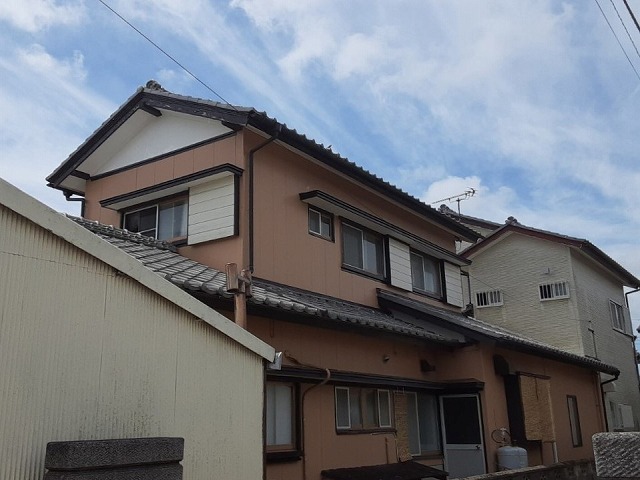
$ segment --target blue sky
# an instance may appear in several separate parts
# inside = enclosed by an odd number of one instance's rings
[[[461,204],[462,212],[500,222],[511,216],[528,225],[588,239],[640,277],[640,210],[638,206],[640,186],[640,82],[594,1],[503,1],[247,0],[217,1],[193,0],[104,0],[231,103],[252,106],[267,113],[429,203],[475,187],[477,194]],[[154,78],[170,91],[200,97],[218,99],[95,0],[6,0],[0,3],[0,176],[60,211],[76,212],[77,205],[66,203],[61,193],[46,187],[44,178],[141,85]],[[640,58],[614,10],[615,4],[635,44],[640,47],[640,37],[621,0],[598,0],[636,69],[640,72]],[[640,324],[640,295],[631,295],[633,321]],[[640,0],[627,0],[634,11],[640,15]]]

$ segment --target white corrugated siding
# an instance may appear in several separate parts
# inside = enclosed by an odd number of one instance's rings
[[[389,242],[390,273],[391,283],[394,287],[395,286],[412,292],[411,261],[410,250],[409,246],[395,239],[390,237]]]
[[[235,235],[235,176],[231,174],[207,183],[190,188],[189,199],[188,243],[193,244]]]
[[[261,359],[211,327],[130,279],[119,275],[108,266],[4,208],[0,206],[0,478],[4,480],[41,479],[44,473],[44,453],[48,441],[155,436],[180,436],[185,438],[184,478],[189,480],[219,478],[262,479],[262,404],[263,372]]]
[[[446,262],[444,262],[444,272],[446,288],[446,302],[455,306],[462,307],[463,305],[462,283],[460,271],[460,267]]]

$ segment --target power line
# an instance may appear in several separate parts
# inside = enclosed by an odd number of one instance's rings
[[[624,54],[639,80],[640,80],[640,75],[631,61],[620,41],[602,8],[598,0],[594,0],[598,6],[604,18],[617,41]]]
[[[624,3],[639,32],[640,32],[640,25],[637,20],[634,14],[627,1],[628,0],[623,0]]]
[[[236,110],[235,106],[230,103],[198,77],[156,43],[110,6],[103,0],[97,0],[109,10],[140,35],[162,53],[177,65],[184,71],[226,104],[235,110]]]
[[[618,10],[613,1],[614,0],[609,0],[612,5],[616,13],[632,44],[639,58],[640,58],[640,53],[637,48],[634,41],[629,32]]]

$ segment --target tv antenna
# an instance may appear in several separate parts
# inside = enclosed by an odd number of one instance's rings
[[[457,202],[458,214],[460,216],[460,202],[474,196],[476,192],[476,189],[469,187],[465,192],[457,195],[452,196],[432,202],[430,205],[438,204],[444,202],[450,202],[454,201]]]

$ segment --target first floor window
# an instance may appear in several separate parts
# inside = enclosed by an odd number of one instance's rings
[[[266,404],[265,408],[266,416],[266,443],[268,451],[274,451],[295,450],[295,386],[289,383],[273,382],[268,382],[266,388]]]
[[[391,413],[392,409],[390,392],[387,390],[382,390],[370,388],[342,387],[335,387],[336,419],[336,428],[340,430],[366,430],[382,428],[391,428],[392,424]]]
[[[411,252],[411,272],[413,289],[423,292],[438,296],[442,295],[441,280],[441,269],[439,261],[431,257],[421,254],[415,252]]]
[[[407,416],[409,436],[409,447],[411,455],[421,455],[429,453],[436,453],[441,451],[440,433],[437,400],[437,396],[421,393],[407,392]]]
[[[384,244],[383,237],[379,234],[353,226],[349,224],[342,223],[343,245],[343,261],[344,265],[358,269],[375,276],[383,277],[385,273]]]
[[[123,227],[130,231],[161,240],[171,240],[187,236],[187,217],[188,203],[186,199],[178,199],[180,200],[168,201],[123,213]]]
[[[578,447],[582,446],[582,437],[579,416],[578,410],[577,397],[570,394],[567,398],[568,411],[570,427],[571,431],[572,443],[574,447]]]

